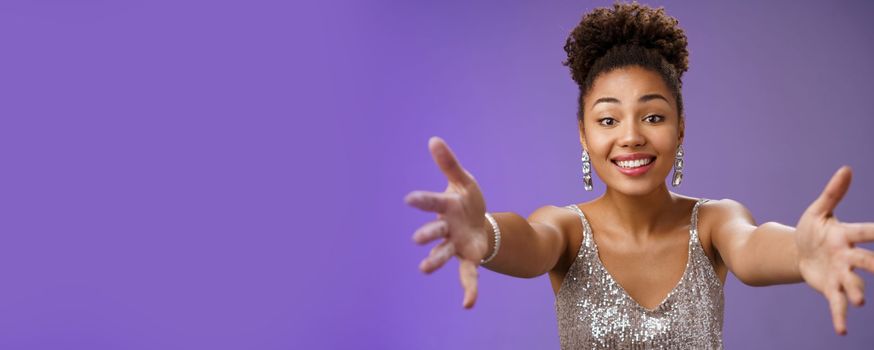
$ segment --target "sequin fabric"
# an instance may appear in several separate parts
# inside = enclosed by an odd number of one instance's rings
[[[583,212],[575,204],[565,207],[576,212],[581,218],[584,236],[576,258],[567,273],[557,295],[555,304],[558,321],[561,349],[723,349],[722,336],[724,305],[724,297],[722,285],[700,243],[697,231],[697,217],[699,205],[708,200],[702,199],[695,204],[692,212],[687,261],[683,275],[675,287],[655,309],[649,310],[637,303],[612,277],[601,262],[591,228]]]

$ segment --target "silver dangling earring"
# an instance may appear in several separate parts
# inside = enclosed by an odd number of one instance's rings
[[[674,166],[674,172],[672,180],[672,187],[678,187],[681,183],[683,178],[684,158],[683,160],[684,153],[684,149],[683,151],[682,145],[679,145],[677,151]]]
[[[586,191],[592,191],[593,187],[592,185],[591,168],[590,158],[585,148],[582,152],[582,167],[584,187]]]

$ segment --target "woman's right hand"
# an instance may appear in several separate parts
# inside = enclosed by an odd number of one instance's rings
[[[484,215],[486,211],[484,199],[477,183],[472,175],[461,166],[448,146],[441,138],[435,136],[429,139],[429,150],[434,160],[448,180],[448,186],[444,192],[413,191],[404,198],[406,203],[422,210],[437,213],[437,219],[427,223],[418,228],[413,235],[413,241],[421,245],[440,239],[442,240],[418,266],[424,273],[430,273],[440,268],[453,256],[457,256],[459,260],[459,271],[461,283],[464,289],[463,307],[468,309],[473,307],[477,294],[477,268],[481,260],[488,252],[489,247],[487,234],[485,230]]]

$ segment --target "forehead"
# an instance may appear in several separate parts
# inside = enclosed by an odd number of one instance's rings
[[[624,103],[637,101],[640,96],[655,93],[660,94],[667,98],[673,103],[673,95],[667,85],[659,74],[650,70],[636,66],[631,66],[616,69],[600,74],[595,80],[585,99],[586,105],[589,109],[593,102],[598,99],[604,97],[610,97],[615,98]]]

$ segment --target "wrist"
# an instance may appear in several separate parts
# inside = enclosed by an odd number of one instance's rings
[[[496,257],[500,248],[501,238],[501,231],[496,219],[490,214],[487,211],[484,216],[485,222],[484,224],[487,241],[487,253],[485,257],[479,261],[481,265],[488,263]]]

